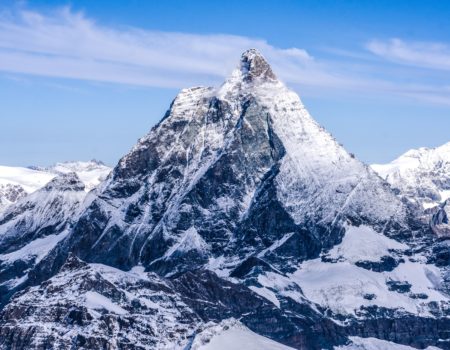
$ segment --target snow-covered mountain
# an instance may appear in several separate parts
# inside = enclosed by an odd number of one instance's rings
[[[371,166],[380,176],[391,184],[393,188],[397,189],[404,195],[412,201],[422,205],[424,209],[435,207],[450,198],[450,142],[439,147],[433,148],[422,148],[410,150],[390,163],[386,164],[375,164]]]
[[[21,167],[16,167],[0,166],[0,212],[9,205],[24,197],[28,194],[32,193],[41,188],[58,175],[72,172],[76,173],[81,180],[85,185],[85,191],[87,192],[91,190],[107,177],[111,169],[99,161],[93,160],[86,162],[61,162],[49,167],[31,167],[27,168]]]
[[[111,168],[107,166],[102,162],[94,159],[90,161],[77,161],[63,162],[57,163],[49,167],[32,167],[35,169],[57,175],[71,173],[71,172],[76,173],[79,178],[85,185],[85,191],[88,192],[99,185],[108,175],[111,171]]]
[[[67,221],[53,246],[27,266],[25,284],[8,289],[21,275],[0,265],[0,282],[4,286],[7,304],[0,314],[0,346],[7,348],[45,348],[51,342],[63,348],[71,345],[79,348],[186,349],[232,348],[228,341],[233,338],[271,348],[322,349],[351,349],[402,348],[400,344],[420,348],[432,346],[450,350],[450,257],[448,240],[422,221],[416,207],[406,204],[390,185],[339,145],[333,137],[313,120],[297,96],[278,80],[267,62],[255,49],[243,53],[239,66],[219,88],[198,87],[182,90],[162,120],[123,157],[107,179],[80,204]],[[33,223],[40,224],[39,215],[30,211],[24,215]],[[19,237],[28,237],[30,230],[18,228],[14,233]],[[446,216],[442,213],[434,226],[447,225]],[[34,235],[22,243],[26,246],[37,241]],[[57,231],[50,230],[45,237],[49,237]]]
[[[58,163],[51,167],[45,168],[28,168],[0,167],[0,174],[4,189],[9,189],[3,199],[4,206],[0,208],[0,290],[1,294],[0,305],[4,303],[14,291],[21,288],[29,283],[28,273],[48,254],[55,245],[67,235],[70,224],[75,221],[82,208],[82,204],[89,191],[105,179],[110,171],[108,167],[97,161],[75,162]],[[11,197],[11,189],[17,189],[18,196]]]
[[[56,175],[27,168],[0,166],[0,211],[9,205],[42,187],[52,179]]]
[[[10,293],[27,284],[30,270],[44,258],[55,246],[60,241],[68,234],[70,223],[76,220],[77,216],[81,209],[81,205],[86,195],[85,186],[75,173],[66,173],[55,177],[42,188],[17,201],[0,213],[0,293],[0,306],[8,299]]]

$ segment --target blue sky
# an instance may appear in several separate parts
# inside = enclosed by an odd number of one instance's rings
[[[196,85],[219,85],[237,63],[240,53],[247,48],[256,47],[265,55],[280,78],[299,94],[312,115],[349,150],[368,163],[389,161],[408,149],[422,146],[435,147],[450,140],[450,1],[332,1],[328,0],[314,1],[96,1],[0,1],[0,165],[47,165],[58,161],[100,159],[113,166],[161,117],[180,88]]]

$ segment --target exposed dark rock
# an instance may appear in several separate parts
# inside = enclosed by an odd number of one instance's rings
[[[411,288],[411,284],[409,282],[403,281],[398,281],[390,280],[386,282],[386,283],[391,291],[395,291],[399,293],[405,293],[409,292]]]
[[[358,266],[365,269],[370,270],[377,272],[391,271],[395,269],[399,264],[400,263],[404,262],[404,260],[402,259],[396,259],[390,256],[383,256],[380,261],[359,261],[354,264]]]

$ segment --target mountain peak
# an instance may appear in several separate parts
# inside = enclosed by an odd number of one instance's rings
[[[266,80],[275,80],[277,79],[270,66],[266,60],[258,50],[254,48],[247,50],[242,54],[240,62],[240,70],[242,74],[244,81],[248,82],[252,82],[258,78]]]
[[[64,173],[55,177],[48,183],[44,186],[42,190],[47,192],[52,190],[65,191],[85,191],[85,184],[83,183],[75,172],[70,172],[68,173]]]

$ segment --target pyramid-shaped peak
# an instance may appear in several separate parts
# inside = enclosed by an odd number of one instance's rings
[[[240,69],[242,73],[243,80],[247,82],[252,82],[256,79],[273,80],[277,79],[271,68],[269,64],[259,51],[253,48],[248,50],[247,50],[242,54],[240,64]]]
[[[54,178],[43,187],[40,191],[44,191],[47,192],[55,190],[58,191],[85,191],[85,186],[78,176],[75,172],[70,172],[68,173],[60,174]]]

